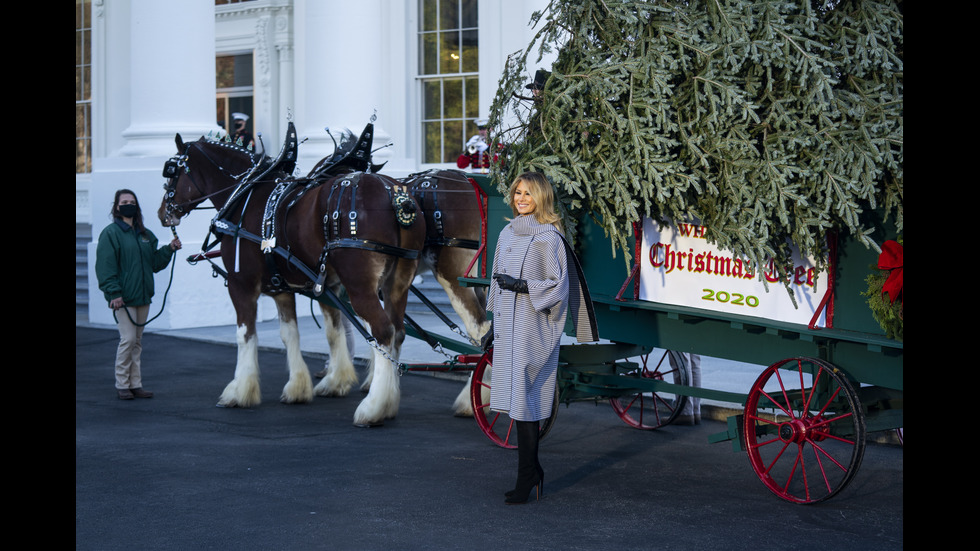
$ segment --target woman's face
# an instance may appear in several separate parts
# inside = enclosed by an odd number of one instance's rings
[[[136,206],[137,202],[135,196],[129,193],[123,193],[119,195],[117,209],[121,206],[131,204]]]
[[[118,206],[129,204],[137,204],[135,196],[131,194],[127,193],[121,193],[118,199]]]
[[[522,180],[515,189],[513,200],[515,206],[519,214],[523,215],[530,214],[535,210],[536,204],[527,187]]]

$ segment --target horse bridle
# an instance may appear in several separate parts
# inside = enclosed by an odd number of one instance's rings
[[[166,207],[168,215],[174,215],[178,218],[185,216],[191,210],[196,210],[197,206],[186,210],[186,205],[198,204],[212,197],[237,187],[240,185],[239,179],[250,172],[258,162],[253,159],[253,166],[239,175],[233,175],[220,165],[202,148],[198,146],[200,153],[214,166],[221,172],[229,176],[236,182],[232,185],[209,194],[204,192],[192,173],[187,162],[189,158],[188,151],[196,143],[188,143],[185,148],[185,152],[176,154],[165,162],[162,174],[167,180],[164,184]],[[174,199],[176,193],[177,181],[182,169],[194,187],[201,196],[193,200],[178,204]]]

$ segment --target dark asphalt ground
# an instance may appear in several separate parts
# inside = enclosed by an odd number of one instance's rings
[[[152,334],[144,335],[144,380],[152,400],[118,401],[111,368],[118,336],[114,330],[76,327],[76,550],[260,550],[544,549],[793,550],[897,550],[903,548],[903,448],[893,445],[869,443],[860,472],[843,493],[822,504],[792,505],[773,496],[751,471],[745,454],[733,452],[731,443],[708,444],[708,436],[725,430],[723,423],[709,420],[696,427],[669,426],[651,433],[628,428],[606,404],[579,403],[561,407],[553,430],[541,443],[540,454],[546,474],[543,500],[520,506],[505,506],[502,493],[512,487],[516,473],[516,452],[493,446],[471,419],[452,417],[449,407],[461,384],[415,373],[403,376],[400,416],[377,429],[354,428],[351,418],[361,397],[317,398],[308,405],[281,405],[277,398],[286,379],[284,354],[260,352],[263,404],[250,410],[215,408],[217,397],[234,372],[235,348]],[[311,371],[319,370],[323,360],[309,359]]]

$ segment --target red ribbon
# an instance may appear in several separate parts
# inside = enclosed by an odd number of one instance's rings
[[[878,264],[878,269],[889,270],[890,273],[882,288],[882,295],[889,294],[891,304],[897,299],[901,299],[903,290],[903,246],[895,241],[889,240],[884,243],[882,247],[882,252],[879,257]]]

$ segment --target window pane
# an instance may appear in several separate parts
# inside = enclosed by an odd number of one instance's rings
[[[474,28],[478,27],[478,0],[461,0],[461,7],[462,19],[461,28]]]
[[[443,81],[444,85],[444,93],[443,100],[444,104],[443,115],[444,118],[463,118],[463,100],[462,79],[447,79]]]
[[[465,134],[468,137],[476,136],[479,132],[479,130],[475,123],[472,119],[468,119],[464,122],[466,131]]]
[[[423,82],[423,104],[422,108],[424,120],[436,120],[440,118],[441,108],[441,81],[427,81]]]
[[[230,88],[234,86],[234,61],[232,56],[218,56],[216,59],[216,85],[218,89],[225,88]]]
[[[440,162],[447,163],[454,162],[463,149],[465,142],[463,135],[463,125],[461,120],[447,120],[444,125],[444,136],[445,144],[443,157]]]
[[[447,74],[458,73],[460,69],[460,57],[459,34],[457,31],[439,32],[440,42],[440,73]]]
[[[420,12],[419,16],[420,24],[420,30],[425,31],[433,31],[437,29],[438,18],[437,18],[438,0],[420,0]]]
[[[87,45],[91,44],[91,30],[83,30],[82,33],[83,56],[82,60],[84,64],[89,65],[91,64],[91,48]]]
[[[252,54],[243,54],[232,56],[216,56],[216,87],[220,89],[238,87],[248,87],[253,86],[253,58]]]
[[[438,63],[438,33],[427,33],[420,36],[419,48],[420,62],[420,74],[427,75],[437,74],[439,70]]]
[[[238,87],[245,86],[253,86],[253,58],[252,54],[243,54],[234,56],[234,86]]]
[[[427,122],[423,124],[423,137],[424,141],[423,148],[423,163],[436,163],[441,162],[441,145],[442,141],[441,130],[441,123],[437,122]]]
[[[76,139],[85,137],[85,104],[76,104]]]
[[[439,29],[443,30],[454,29],[458,28],[459,22],[458,0],[441,0]]]
[[[90,104],[76,104],[76,173],[85,173],[91,171],[91,141]]]
[[[476,77],[469,77],[464,80],[465,86],[465,116],[471,123],[473,119],[480,117],[479,106],[479,79]]]
[[[462,60],[462,72],[478,72],[478,64],[479,60],[478,55],[478,30],[462,31],[462,46],[461,50]]]
[[[85,173],[89,172],[89,163],[90,157],[88,149],[88,141],[84,140],[76,140],[76,173]]]
[[[219,96],[216,100],[216,116],[219,126],[220,126],[227,131],[228,127],[227,117],[230,116],[226,107],[227,102],[227,98]]]

